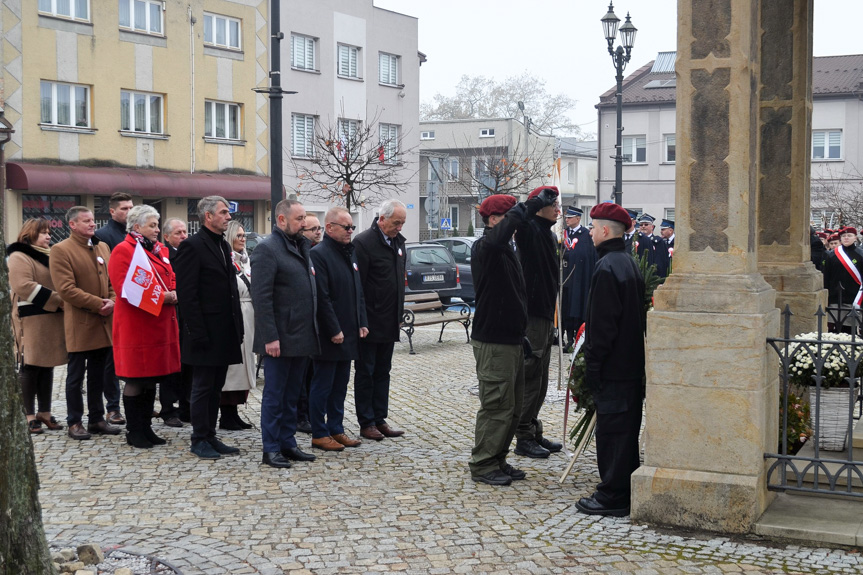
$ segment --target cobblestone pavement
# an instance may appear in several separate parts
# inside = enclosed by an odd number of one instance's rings
[[[281,471],[260,465],[261,440],[258,430],[222,432],[224,442],[241,447],[241,455],[214,461],[199,460],[188,452],[189,427],[174,429],[155,422],[154,429],[170,443],[147,451],[126,447],[122,436],[98,436],[89,441],[72,441],[62,431],[33,436],[41,483],[41,498],[48,541],[97,542],[157,556],[187,574],[376,573],[618,573],[649,574],[702,573],[863,573],[863,561],[857,552],[661,530],[631,523],[629,518],[594,518],[577,513],[573,503],[591,492],[598,480],[593,452],[581,458],[562,487],[558,482],[567,460],[562,453],[541,461],[511,455],[510,462],[528,472],[528,480],[497,488],[471,482],[467,466],[478,399],[471,391],[476,385],[471,349],[456,327],[448,327],[441,344],[434,328],[418,330],[414,342],[418,355],[408,355],[407,341],[396,345],[389,422],[407,431],[405,437],[375,442],[366,440],[361,447],[336,453],[315,452],[319,460]],[[543,410],[547,435],[562,433],[563,402],[553,389]],[[55,415],[65,418],[64,369],[55,370]],[[260,388],[241,412],[259,427]],[[348,433],[358,434],[356,420],[346,416]],[[309,448],[310,439],[300,435],[300,447]],[[350,415],[354,399],[349,395],[347,404]]]

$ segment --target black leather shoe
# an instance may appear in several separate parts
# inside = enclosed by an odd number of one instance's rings
[[[297,431],[308,434],[312,434],[312,428],[310,422],[307,420],[300,420],[297,425]]]
[[[226,445],[214,437],[211,437],[206,440],[215,451],[221,455],[228,455],[237,454],[241,451],[238,448],[229,446]]]
[[[164,424],[167,426],[177,428],[183,428],[183,422],[177,417],[170,417],[164,420]]]
[[[288,459],[293,461],[297,461],[310,462],[315,460],[316,456],[312,454],[306,453],[301,450],[297,447],[287,448],[281,450],[281,455]]]
[[[495,486],[503,486],[510,485],[512,481],[512,478],[501,470],[494,470],[482,475],[472,475],[471,479],[476,482],[483,483]]]
[[[103,420],[92,424],[88,424],[87,431],[92,434],[96,434],[117,435],[121,433],[121,429],[118,427],[113,425]]]
[[[514,452],[517,455],[526,456],[532,458],[548,458],[550,454],[549,450],[543,447],[533,439],[518,439],[516,445]]]
[[[582,498],[576,503],[576,508],[582,513],[590,515],[596,515],[622,517],[630,515],[630,507],[620,508],[613,508],[605,507],[594,498],[594,496]]]
[[[522,470],[515,468],[510,464],[505,464],[500,470],[507,475],[513,480],[522,480],[526,479],[526,473]]]
[[[540,446],[552,453],[556,453],[561,451],[563,447],[561,443],[555,442],[548,439],[544,437],[540,437],[537,442]]]
[[[262,463],[275,468],[290,468],[293,464],[279,452],[265,452],[263,454]]]

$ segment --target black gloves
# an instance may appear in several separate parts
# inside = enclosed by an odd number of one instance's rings
[[[552,188],[546,188],[542,189],[536,197],[542,201],[542,207],[546,207],[555,204],[558,197],[558,192]]]

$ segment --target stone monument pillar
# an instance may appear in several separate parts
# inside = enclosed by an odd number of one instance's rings
[[[778,434],[778,372],[776,359],[768,353],[766,338],[778,335],[780,320],[775,291],[758,272],[758,195],[760,110],[760,6],[769,0],[680,0],[678,4],[676,232],[675,271],[654,294],[654,309],[648,316],[646,434],[645,464],[632,475],[632,518],[639,521],[728,532],[747,532],[772,499],[766,488],[764,453],[776,449]]]
[[[763,31],[760,42],[761,64],[759,110],[760,125],[757,240],[758,244],[758,268],[768,283],[777,290],[777,307],[783,310],[787,304],[793,312],[791,334],[816,330],[816,313],[819,306],[827,307],[827,292],[823,288],[823,276],[811,262],[809,232],[812,77],[812,0],[765,1],[761,1],[760,14]]]

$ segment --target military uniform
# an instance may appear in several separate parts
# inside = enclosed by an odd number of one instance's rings
[[[563,245],[563,278],[564,278],[561,316],[567,344],[571,344],[574,339],[574,334],[584,321],[590,282],[596,261],[596,251],[588,230],[580,224],[574,228],[569,228],[564,232]]]

